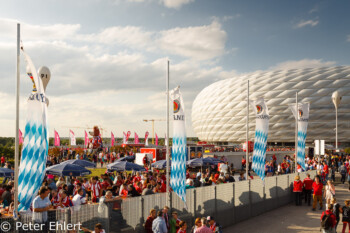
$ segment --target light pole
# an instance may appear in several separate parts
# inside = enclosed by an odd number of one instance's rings
[[[332,101],[335,107],[336,113],[336,139],[335,146],[336,152],[339,152],[338,147],[338,107],[342,98],[339,93],[340,92],[336,91],[334,93],[333,91],[332,97]]]

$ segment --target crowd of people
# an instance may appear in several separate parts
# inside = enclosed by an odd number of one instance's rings
[[[340,221],[341,219],[343,224],[342,233],[346,233],[345,232],[348,225],[350,231],[350,199],[346,199],[343,206],[337,202],[336,196],[336,192],[334,184],[335,180],[335,174],[338,170],[341,176],[341,183],[345,183],[345,178],[347,177],[349,185],[349,192],[350,190],[350,156],[337,156],[339,155],[328,156],[328,155],[318,161],[308,161],[309,164],[317,169],[317,174],[313,181],[308,173],[307,176],[302,182],[299,175],[296,175],[293,185],[293,190],[295,197],[295,205],[299,206],[302,205],[302,197],[303,195],[308,206],[311,206],[311,199],[312,201],[312,211],[316,211],[317,205],[321,211],[323,208],[323,200],[325,200],[325,210],[321,216],[321,228],[323,232],[332,233],[336,232],[337,227]],[[340,218],[340,214],[342,215],[342,219]]]

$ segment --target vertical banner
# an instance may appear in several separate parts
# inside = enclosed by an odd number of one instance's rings
[[[264,181],[265,173],[266,153],[268,133],[269,123],[269,112],[266,104],[263,98],[259,98],[255,100],[249,101],[256,115],[256,128],[255,133],[254,146],[252,162],[252,168],[257,175]]]
[[[71,146],[75,146],[76,144],[76,140],[74,132],[71,130],[70,131],[70,144]]]
[[[130,136],[131,136],[131,132],[129,130],[126,135],[126,142],[127,144]]]
[[[22,153],[19,170],[18,185],[18,200],[20,204],[18,208],[19,211],[23,211],[28,210],[33,200],[37,196],[38,191],[42,184],[45,173],[49,144],[48,126],[47,103],[46,96],[42,80],[38,75],[30,57],[26,54],[22,47],[22,51],[27,64],[27,74],[32,79],[35,86],[27,102],[27,117],[25,127],[24,139],[22,149]]]
[[[134,142],[135,144],[139,144],[139,138],[136,132],[134,134]]]
[[[23,137],[22,132],[19,128],[19,144],[23,144]]]
[[[84,144],[85,148],[87,148],[89,143],[89,139],[88,134],[85,130]]]
[[[305,165],[305,147],[309,117],[309,108],[310,104],[308,103],[298,103],[298,108],[297,110],[295,104],[291,104],[289,105],[292,112],[294,116],[298,121],[298,138],[297,157],[297,162],[304,170],[305,171],[306,170]]]
[[[127,142],[126,138],[127,136],[125,132],[123,132],[123,144],[126,144]]]
[[[58,133],[55,129],[54,134],[55,134],[54,137],[55,141],[54,139],[54,146],[55,146],[59,147],[60,145],[60,138]]]
[[[146,146],[150,145],[148,143],[148,139],[149,133],[150,132],[146,131],[145,136],[145,146]]]
[[[155,136],[155,145],[158,146],[158,137],[156,133]]]
[[[111,132],[111,147],[113,147],[115,143],[115,138],[113,132]]]
[[[170,184],[175,193],[186,203],[186,191],[185,187],[186,175],[186,134],[185,119],[184,106],[181,93],[178,87],[171,91],[171,97],[173,101],[173,139],[172,150],[171,171],[171,175]]]

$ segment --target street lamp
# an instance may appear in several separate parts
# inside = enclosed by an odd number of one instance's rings
[[[332,96],[332,100],[336,110],[336,142],[335,144],[336,152],[340,152],[338,150],[338,121],[337,123],[338,119],[337,120],[338,116],[338,107],[342,98],[339,93],[340,92],[336,91],[334,92],[333,92]]]

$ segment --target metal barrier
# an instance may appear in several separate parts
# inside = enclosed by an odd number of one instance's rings
[[[195,218],[211,215],[215,216],[218,223],[224,227],[232,225],[236,223],[290,203],[293,199],[292,187],[295,174],[282,175],[270,177],[266,177],[264,181],[257,179],[197,188],[186,190],[186,204],[174,193],[170,193],[170,206],[171,211],[177,211],[180,219],[186,221],[190,230],[194,222]],[[58,210],[48,211],[48,218],[49,222],[54,222],[54,228],[51,232],[69,232],[63,227],[69,224],[79,224],[83,227],[93,230],[95,223],[101,223],[107,232],[144,232],[144,224],[148,216],[151,209],[161,210],[166,204],[167,194],[165,193],[130,198],[98,204],[84,205],[79,208],[73,207]],[[15,232],[15,222],[12,218],[1,217],[0,222],[1,228],[4,223],[10,226],[9,232]],[[19,220],[20,224],[27,224],[32,223],[32,213],[21,213]],[[19,228],[17,232],[39,232],[37,231],[23,230],[23,228]],[[312,178],[316,175],[316,171],[308,171]],[[299,173],[302,179],[306,177],[306,173]]]

